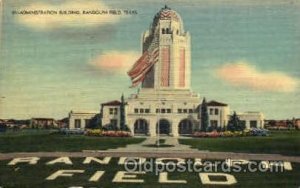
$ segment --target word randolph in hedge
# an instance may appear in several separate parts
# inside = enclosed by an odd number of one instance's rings
[[[117,172],[112,180],[113,183],[145,183],[145,182],[142,176],[148,172],[155,172],[158,176],[158,183],[179,184],[186,184],[188,180],[182,179],[170,179],[168,175],[170,172],[174,172],[177,166],[181,166],[182,171],[178,170],[176,172],[191,172],[185,165],[189,165],[201,167],[205,166],[206,168],[201,168],[201,172],[197,174],[202,184],[211,185],[232,185],[237,183],[236,179],[233,175],[222,172],[226,172],[233,167],[236,169],[242,170],[242,168],[237,168],[241,165],[251,166],[248,164],[258,164],[257,168],[260,169],[251,172],[262,171],[266,172],[274,167],[277,169],[282,169],[277,172],[284,172],[281,170],[285,170],[289,171],[292,170],[292,165],[290,162],[274,161],[262,161],[258,162],[239,159],[227,159],[223,161],[205,161],[205,162],[198,158],[193,159],[171,158],[158,158],[154,159],[152,158],[148,159],[139,157],[120,157],[118,161],[118,165],[123,165],[126,171],[122,170]],[[44,179],[47,181],[54,181],[59,178],[68,178],[85,173],[85,169],[59,169]],[[40,157],[28,157],[24,158],[14,158],[6,165],[15,166],[19,164],[24,164],[35,165],[39,163]],[[97,157],[84,157],[82,163],[87,165],[95,163],[102,165],[110,165],[111,157],[95,158]],[[47,165],[54,165],[58,164],[73,165],[72,160],[68,157],[60,157],[49,161],[44,164]],[[97,171],[86,181],[93,182],[99,182],[105,171]],[[144,164],[150,167],[153,162],[154,168],[144,168]],[[245,169],[239,172],[250,172]],[[217,168],[221,168],[221,172],[217,172]],[[193,168],[194,172],[197,170]],[[217,167],[214,169],[211,167]]]

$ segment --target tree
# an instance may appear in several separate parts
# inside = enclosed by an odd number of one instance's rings
[[[88,124],[89,125],[86,125],[87,128],[96,129],[101,129],[101,119],[100,114],[96,114],[95,116],[91,118]]]
[[[128,125],[127,127],[126,122],[125,107],[126,103],[124,99],[124,95],[122,94],[121,98],[120,113],[120,130],[127,131],[129,130]]]
[[[241,122],[238,116],[235,111],[234,111],[233,115],[230,116],[230,120],[228,121],[227,130],[232,131],[243,131],[245,129],[245,125],[241,123]]]
[[[201,119],[201,131],[202,131],[206,132],[208,127],[209,121],[208,111],[207,106],[206,99],[204,98],[201,105],[201,115],[200,113]]]
[[[293,122],[295,121],[287,119],[286,122],[288,130],[289,129],[295,128],[294,127],[294,123]]]

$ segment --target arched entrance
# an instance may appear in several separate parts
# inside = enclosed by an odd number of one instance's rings
[[[184,120],[181,120],[178,126],[179,126],[178,133],[182,135],[187,134],[192,134],[193,130],[193,125],[191,121],[192,120],[186,119],[182,119]]]
[[[137,119],[134,124],[134,134],[147,134],[148,132],[148,124],[146,120],[144,119]]]
[[[169,121],[166,119],[160,119],[156,126],[156,134],[164,134],[168,135],[170,132],[170,126],[171,126]]]

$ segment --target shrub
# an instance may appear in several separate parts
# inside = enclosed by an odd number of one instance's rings
[[[118,131],[119,129],[119,127],[115,125],[111,124],[108,124],[104,126],[103,125],[102,130],[109,131]]]
[[[193,137],[207,137],[211,138],[222,137],[235,137],[252,136],[268,136],[269,134],[268,130],[264,129],[252,128],[254,129],[250,129],[242,131],[229,131],[219,132],[215,131],[209,132],[205,132],[197,131],[193,133]]]
[[[86,135],[89,136],[102,136],[102,130],[98,129],[89,129],[88,131],[87,129]]]
[[[96,136],[113,137],[129,137],[131,136],[131,132],[125,131],[108,131],[97,129],[90,130],[92,129],[88,130],[87,129],[86,135],[89,136]]]
[[[233,132],[229,131],[225,131],[223,134],[224,137],[232,137],[233,136]]]

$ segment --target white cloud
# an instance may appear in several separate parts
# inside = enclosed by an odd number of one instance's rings
[[[61,28],[88,27],[94,27],[118,22],[121,18],[126,17],[122,15],[102,14],[51,14],[36,14],[38,15],[30,14],[16,14],[16,18],[18,22],[26,26],[39,30],[48,30]],[[91,11],[95,10],[102,11],[108,11],[112,9],[106,5],[102,2],[97,0],[91,0],[87,1],[85,0],[81,0],[73,1],[69,0],[65,2],[58,4],[54,4],[39,2],[30,4],[21,8],[17,11],[27,10],[26,11],[42,10],[44,11],[49,10],[58,11],[62,10],[67,11],[71,10],[74,11]]]
[[[91,65],[95,68],[109,73],[122,73],[126,74],[129,69],[137,60],[140,54],[134,51],[107,51],[97,57],[90,62],[88,63]]]
[[[292,92],[296,89],[299,82],[298,80],[282,72],[276,72],[274,71],[270,72],[257,70],[256,67],[247,62],[243,61],[237,61],[239,62],[230,63],[226,64],[221,67],[217,69],[217,75],[224,81],[232,85],[237,86],[247,87],[252,89],[264,91],[287,92]]]

